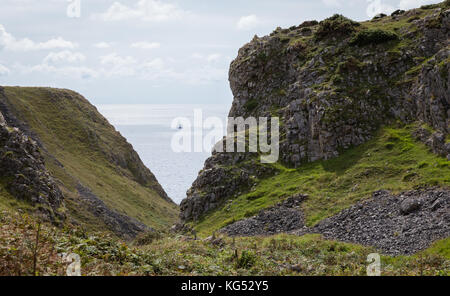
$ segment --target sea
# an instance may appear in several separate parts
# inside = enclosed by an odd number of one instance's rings
[[[96,105],[99,111],[128,141],[138,153],[145,165],[151,170],[172,200],[179,204],[186,196],[186,192],[190,187],[204,165],[205,160],[211,155],[211,150],[214,143],[211,142],[211,147],[207,149],[194,149],[195,137],[191,138],[192,148],[181,152],[174,151],[172,141],[174,136],[195,131],[202,131],[205,136],[213,129],[204,129],[204,123],[206,119],[214,117],[223,121],[224,129],[221,136],[225,134],[226,119],[231,105],[191,105],[187,104],[145,105],[109,104],[107,105]],[[191,126],[187,125],[185,120],[191,121]],[[197,115],[201,113],[201,118]]]

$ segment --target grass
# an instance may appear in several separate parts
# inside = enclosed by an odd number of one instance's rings
[[[156,179],[143,167],[136,166],[140,161],[137,155],[133,155],[131,146],[97,111],[88,101],[72,91],[46,88],[33,88],[5,87],[5,93],[9,104],[13,109],[16,116],[27,123],[44,145],[43,153],[46,160],[46,166],[53,176],[59,180],[68,201],[67,207],[74,217],[81,219],[80,223],[88,223],[92,229],[105,227],[92,217],[83,221],[89,214],[82,212],[77,201],[79,197],[75,186],[80,182],[105,202],[110,208],[134,218],[152,227],[159,229],[167,227],[173,224],[177,217],[177,206],[164,200],[154,188],[158,185]],[[118,166],[117,161],[123,164]]]
[[[444,257],[448,259],[450,259],[450,238],[445,238],[447,239],[440,240],[435,242],[431,247],[424,251],[425,254],[437,254]]]
[[[81,275],[98,276],[123,276],[132,275],[155,276],[165,275],[180,276],[260,275],[264,276],[271,275],[283,276],[288,275],[329,275],[333,276],[354,275],[366,275],[367,255],[377,251],[372,248],[352,244],[326,240],[318,235],[295,236],[289,235],[279,235],[268,237],[236,238],[218,237],[218,242],[213,243],[182,236],[165,234],[164,237],[154,238],[144,245],[127,244],[104,233],[87,232],[79,228],[67,228],[59,229],[43,224],[26,215],[13,215],[0,211],[0,275],[64,275],[69,264],[62,261],[58,254],[67,253],[76,253],[81,257]],[[413,256],[401,256],[397,257],[381,256],[381,265],[382,275],[449,275],[450,258],[448,252],[448,239],[437,242],[428,249]]]
[[[5,184],[5,182],[0,181],[0,211],[15,211],[19,210],[23,212],[27,211],[33,211],[34,207],[28,203],[17,199],[10,194],[7,190]]]
[[[279,174],[259,181],[254,190],[239,196],[227,203],[220,209],[207,214],[194,226],[197,231],[205,236],[229,224],[255,214],[262,209],[269,207],[279,202],[283,199],[298,193],[310,195],[308,199],[303,203],[303,210],[306,216],[307,225],[311,226],[325,218],[331,216],[361,200],[370,197],[374,191],[384,189],[396,193],[426,186],[450,186],[450,162],[443,158],[431,153],[425,145],[414,140],[411,135],[415,125],[401,127],[382,127],[373,139],[357,147],[352,148],[342,153],[338,158],[305,164],[297,169],[288,168],[280,164],[275,164]]]

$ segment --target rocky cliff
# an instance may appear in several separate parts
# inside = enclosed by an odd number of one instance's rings
[[[408,11],[397,11],[390,16],[381,15],[369,21],[358,23],[339,15],[334,16],[320,22],[308,21],[288,29],[277,28],[270,36],[256,37],[240,49],[237,57],[231,64],[229,75],[230,86],[234,96],[230,117],[264,117],[277,116],[281,119],[280,163],[290,168],[300,168],[307,163],[339,157],[345,151],[371,140],[382,125],[416,123],[415,137],[428,145],[436,153],[450,160],[450,146],[448,142],[450,107],[450,77],[449,54],[450,2],[446,1],[440,4],[428,6]],[[188,192],[188,197],[181,203],[181,219],[186,222],[198,219],[215,209],[225,209],[236,197],[253,190],[262,179],[276,174],[276,167],[262,165],[249,153],[214,153]]]
[[[39,150],[37,143],[17,128],[9,126],[0,112],[0,173],[3,185],[6,186],[7,190],[18,199],[26,201],[34,206],[38,206],[38,212],[53,222],[61,222],[65,218],[64,214],[60,212],[60,208],[63,202],[64,197],[55,180],[51,177],[44,164],[44,160]]]
[[[0,139],[1,143],[0,174],[2,186],[12,196],[31,205],[51,220],[82,225],[87,228],[97,230],[108,230],[123,238],[132,238],[140,232],[169,227],[176,220],[177,207],[167,195],[151,172],[143,163],[132,147],[84,97],[69,90],[42,88],[0,87]]]

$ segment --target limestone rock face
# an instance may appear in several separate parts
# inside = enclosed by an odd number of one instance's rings
[[[450,80],[449,69],[450,47],[449,42],[450,8],[436,8],[419,18],[418,9],[372,20],[370,24],[395,22],[406,19],[409,23],[395,31],[397,40],[374,40],[362,46],[354,45],[355,34],[370,34],[367,23],[361,23],[349,36],[330,36],[324,39],[315,37],[322,24],[310,22],[288,29],[277,29],[270,36],[256,37],[240,49],[237,57],[231,64],[229,74],[230,85],[234,98],[229,117],[279,117],[281,122],[280,161],[292,167],[298,167],[307,162],[338,157],[341,151],[368,141],[380,125],[395,121],[406,123],[421,121],[434,130],[433,134],[417,137],[425,141],[437,153],[450,157],[449,145],[444,142],[449,132]],[[235,154],[216,153],[211,157],[188,193],[188,198],[181,203],[181,219],[187,221],[198,218],[209,210],[215,208],[242,190],[241,182],[247,184],[247,177],[252,175],[242,164],[252,157]],[[228,166],[234,166],[237,171],[229,171]],[[259,166],[254,160],[253,170]]]

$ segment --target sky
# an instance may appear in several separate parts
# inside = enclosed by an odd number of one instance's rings
[[[254,35],[263,36],[269,34],[277,27],[289,27],[307,20],[321,20],[334,14],[339,13],[358,21],[366,20],[381,12],[389,13],[397,9],[408,9],[442,1],[436,0],[241,0],[117,0],[1,0],[0,19],[0,85],[45,86],[71,89],[80,93],[95,104],[226,104],[231,102],[232,96],[228,81],[228,71],[230,63],[237,55],[239,48],[252,39]]]

